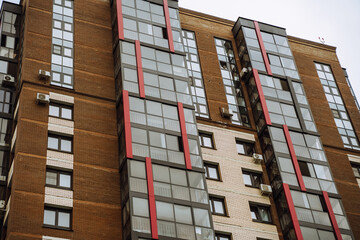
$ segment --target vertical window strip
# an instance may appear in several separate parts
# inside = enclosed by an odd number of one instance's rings
[[[163,0],[164,10],[165,19],[167,31],[167,35],[169,44],[169,48],[170,52],[174,52],[174,45],[172,31],[170,20],[170,16],[169,11],[168,2],[167,0]]]
[[[259,43],[261,52],[262,54],[265,65],[268,75],[272,75],[272,73],[267,55],[262,38],[259,25],[257,21],[254,21],[254,23],[256,34],[258,38]]]
[[[158,239],[157,219],[156,210],[155,197],[154,190],[153,173],[151,159],[150,157],[146,157],[146,163],[147,183],[148,190],[149,204],[149,209],[150,215],[151,229],[152,239]]]
[[[189,145],[186,128],[185,117],[183,106],[183,104],[179,102],[178,103],[178,111],[180,124],[181,132],[182,136],[183,148],[185,159],[186,168],[190,170],[192,170]]]
[[[230,41],[215,38],[215,43],[219,61],[222,76],[229,109],[234,113],[231,119],[233,124],[246,126],[251,127],[246,105],[238,71],[236,64],[235,56],[233,51],[232,44]]]
[[[73,8],[73,1],[67,0],[54,0],[53,5],[53,15],[52,38],[52,43],[51,76],[51,84],[57,86],[73,89],[73,60],[74,52],[73,35],[74,31]]]
[[[132,145],[131,126],[130,117],[129,98],[128,91],[124,90],[123,91],[123,101],[124,119],[125,137],[126,153],[126,157],[128,158],[132,158],[133,156]]]
[[[188,72],[190,78],[191,92],[195,109],[195,114],[200,117],[209,118],[209,114],[207,102],[206,95],[204,87],[204,83],[201,70],[200,61],[197,48],[196,41],[195,33],[191,31],[183,30],[182,33],[186,55],[186,59]]]
[[[334,230],[336,237],[337,240],[342,240],[342,237],[336,220],[334,212],[332,208],[332,206],[327,192],[325,191],[323,191],[323,195],[326,207],[328,211],[329,216],[331,221],[332,226]]]
[[[359,142],[350,119],[341,95],[336,83],[336,81],[329,65],[319,63],[315,63],[316,71],[317,69],[318,76],[323,87],[327,101],[332,112],[336,126],[341,137],[345,148],[351,148],[356,150],[360,150]]]
[[[135,40],[135,49],[136,55],[137,69],[138,81],[139,89],[139,93],[141,98],[145,98],[144,78],[144,77],[142,65],[141,52],[141,47],[140,42],[139,40]]]
[[[118,31],[118,37],[120,40],[124,40],[124,28],[123,21],[122,4],[122,0],[116,0],[117,19]]]

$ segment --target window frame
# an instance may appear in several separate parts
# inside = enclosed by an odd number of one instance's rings
[[[352,163],[351,161],[351,166],[353,170],[354,171],[355,169],[359,172],[358,173],[359,176],[357,176],[356,177],[355,172],[354,175],[356,179],[360,179],[360,168],[360,164]]]
[[[249,202],[250,211],[250,215],[253,222],[263,223],[268,224],[273,224],[273,221],[271,213],[270,207],[271,206],[262,204],[251,202]],[[268,217],[269,217],[269,221],[264,221],[262,218],[261,220],[261,216],[259,212],[259,209],[266,209]],[[252,212],[256,213],[255,214],[255,216],[258,218],[254,219],[252,216]],[[253,210],[255,208],[257,209],[254,211]]]
[[[251,184],[251,185],[246,184],[244,179],[244,185],[247,187],[257,188],[259,189],[261,184],[263,184],[262,172],[258,172],[246,169],[242,169],[242,173],[243,175],[246,174],[250,176]],[[254,176],[255,175],[257,175],[259,178],[260,179],[259,186],[257,186],[253,183],[255,183]]]
[[[203,162],[205,173],[206,180],[207,179],[217,181],[222,181],[221,178],[219,167],[219,164],[214,163],[210,163],[205,161]],[[210,168],[208,167],[213,168],[216,170],[217,178],[211,178],[209,174],[209,170],[207,169]]]
[[[68,209],[51,207],[45,205],[43,215],[43,227],[50,228],[52,228],[64,230],[72,230],[72,224],[73,226],[72,220],[73,216],[72,209]],[[70,215],[69,218],[69,227],[66,227],[58,226],[59,222],[59,215],[60,211],[62,213],[66,213]],[[46,224],[44,223],[45,219],[45,210],[55,212],[55,225]]]
[[[209,196],[210,211],[212,215],[224,216],[228,216],[228,211],[227,211],[225,198],[224,196],[210,195]],[[214,201],[219,202],[221,203],[224,211],[224,213],[215,212],[215,208]]]
[[[73,137],[66,136],[62,135],[59,135],[52,133],[49,132],[48,135],[47,149],[49,150],[61,152],[66,153],[73,154],[74,147],[73,146]],[[71,149],[72,150],[68,151],[61,150],[61,141],[62,139],[67,140],[71,142]],[[57,149],[51,148],[49,148],[49,137],[56,138],[58,139],[58,145]]]
[[[214,136],[213,133],[201,131],[198,132],[199,136],[199,139],[200,147],[205,148],[212,149],[216,149],[215,146]],[[205,147],[203,138],[206,137],[210,139],[211,141],[211,146],[206,146]]]
[[[49,172],[58,174],[57,175],[56,178],[56,185],[53,185],[46,182],[47,177],[45,175],[45,186],[48,187],[57,188],[67,190],[72,190],[73,186],[73,176],[72,172],[63,171],[49,168],[47,169],[46,170],[46,175]],[[70,177],[70,187],[66,187],[60,186],[60,177],[61,173],[63,175],[69,175]]]
[[[231,233],[223,232],[215,231],[215,240],[220,240],[220,238],[227,238],[228,240],[232,240],[232,235]]]
[[[55,102],[50,102],[49,107],[49,116],[52,117],[56,118],[70,121],[74,121],[74,109],[72,105],[67,105]],[[62,111],[63,107],[65,109],[71,110],[71,117],[70,119],[62,117]],[[59,109],[59,116],[50,115],[50,108],[51,106],[56,107],[60,108]]]
[[[255,148],[255,142],[254,142],[243,140],[237,138],[235,139],[236,147],[236,148],[238,155],[249,156],[253,156],[254,153],[256,153]],[[244,152],[246,153],[240,153],[238,150],[238,144],[239,144],[243,145],[244,149]],[[251,152],[251,154],[248,150],[247,152],[245,146],[250,147],[248,146],[252,145]]]

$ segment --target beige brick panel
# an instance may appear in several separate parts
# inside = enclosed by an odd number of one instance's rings
[[[209,194],[223,196],[225,197],[225,202],[228,214],[228,216],[221,216],[213,215],[215,230],[232,233],[234,240],[242,239],[251,240],[256,240],[257,236],[267,239],[279,239],[276,227],[276,225],[253,222],[251,216],[249,202],[253,202],[270,205],[270,201],[268,197],[262,196],[259,189],[245,186],[242,174],[242,169],[247,169],[262,172],[262,168],[260,164],[255,164],[252,157],[237,154],[236,139],[250,141],[255,141],[255,135],[201,124],[197,124],[200,131],[212,132],[215,148],[216,149],[202,148],[203,160],[211,162],[218,163],[222,181],[207,180]]]
[[[59,125],[49,123],[48,126],[48,131],[51,132],[60,133],[68,135],[74,135],[74,128],[71,128]]]
[[[48,166],[52,166],[67,169],[73,169],[73,154],[71,154],[59,152],[48,150],[47,153],[47,159],[46,163]]]
[[[42,240],[69,240],[71,239],[59,238],[47,236],[44,236],[43,235]]]
[[[74,122],[72,121],[62,119],[58,118],[50,117],[48,119],[48,123],[51,124],[58,125],[71,128],[74,128]]]
[[[73,207],[73,199],[64,198],[55,196],[45,195],[45,198],[44,203],[46,204],[58,206],[67,207]]]
[[[65,103],[74,104],[74,97],[69,96],[61,94],[50,92],[49,95],[50,100],[53,100]]]
[[[55,188],[49,187],[45,187],[45,195],[60,197],[64,198],[73,199],[73,191],[69,190]]]

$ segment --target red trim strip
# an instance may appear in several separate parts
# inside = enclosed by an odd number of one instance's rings
[[[166,23],[168,39],[170,52],[174,52],[174,47],[172,31],[170,20],[169,9],[168,5],[168,1],[167,0],[163,0],[164,10],[165,19]]]
[[[142,63],[141,47],[140,42],[139,40],[135,40],[135,50],[136,54],[137,72],[138,77],[139,93],[141,98],[145,98],[144,81],[144,76],[143,72]]]
[[[322,191],[323,195],[328,212],[330,218],[335,234],[337,240],[342,240],[342,237],[336,220],[332,207],[328,194],[326,191]]]
[[[258,22],[256,21],[254,21],[254,23],[256,34],[258,38],[258,40],[265,65],[268,75],[272,75],[271,67],[270,66],[268,57],[266,53],[266,52],[262,38]]]
[[[270,117],[267,106],[265,98],[262,87],[259,76],[257,69],[253,69],[253,73],[259,96],[261,105],[263,110],[264,115],[266,124],[268,125],[272,125]]]
[[[130,118],[129,99],[128,91],[124,90],[123,91],[123,101],[124,119],[125,137],[126,158],[133,158],[132,145],[131,127]]]
[[[150,157],[146,157],[146,165],[147,181],[148,193],[149,201],[149,205],[150,217],[151,227],[152,239],[158,239],[157,219],[156,211],[156,207],[154,191],[153,176],[151,159]]]
[[[296,176],[300,186],[301,191],[306,191],[306,188],[303,179],[298,162],[295,152],[292,142],[291,138],[287,125],[283,125],[283,129],[288,147],[289,149],[292,161],[295,171]]]
[[[122,40],[124,40],[124,27],[123,22],[122,5],[122,0],[118,0],[116,1],[117,13],[117,17],[118,33],[118,38]]]
[[[298,240],[303,240],[303,238],[302,234],[298,220],[296,213],[295,207],[293,202],[290,190],[288,184],[283,183],[283,187],[286,199],[289,209],[295,232],[297,239]]]
[[[190,154],[189,147],[188,139],[186,129],[185,119],[183,105],[182,103],[178,102],[178,111],[180,124],[182,137],[183,147],[185,159],[186,168],[190,170],[192,169]]]

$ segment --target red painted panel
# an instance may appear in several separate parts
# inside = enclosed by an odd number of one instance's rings
[[[272,72],[270,66],[269,61],[264,45],[261,34],[258,22],[256,21],[254,21],[255,29],[258,39],[258,40],[260,47],[263,58],[268,75],[272,75]]]
[[[178,102],[178,111],[180,124],[182,137],[183,147],[183,148],[185,159],[186,168],[190,170],[192,169],[190,154],[189,147],[188,139],[186,129],[185,119],[183,105],[182,103]]]
[[[117,13],[117,19],[118,31],[118,35],[119,39],[124,40],[124,29],[123,22],[122,5],[122,0],[118,0],[116,1]]]
[[[123,90],[122,95],[123,93],[123,101],[124,119],[125,137],[126,158],[133,158],[132,147],[131,125],[130,120],[129,98],[128,91],[124,90]]]
[[[139,93],[141,98],[145,98],[144,81],[144,77],[142,65],[141,52],[141,47],[140,42],[139,40],[135,40],[135,49],[136,55],[137,69],[138,81],[139,89]]]
[[[150,217],[151,227],[152,239],[158,239],[157,219],[156,212],[156,207],[154,191],[153,176],[152,166],[151,159],[150,157],[146,157],[146,165],[147,181],[148,193],[149,201],[149,205]]]
[[[298,162],[295,152],[290,135],[287,125],[283,125],[283,129],[288,147],[289,149],[292,161],[295,171],[296,176],[300,186],[300,188],[302,191],[306,191],[305,185],[303,180],[302,176]]]
[[[255,84],[256,84],[259,95],[260,101],[263,111],[265,119],[267,125],[272,125],[269,114],[265,98],[262,88],[259,76],[257,69],[253,69],[254,78],[255,80]]]
[[[169,48],[171,52],[174,52],[174,47],[172,31],[171,27],[169,11],[168,2],[167,0],[163,0],[164,10],[165,19],[167,30],[168,40],[169,44]]]
[[[337,240],[342,240],[342,237],[336,220],[332,207],[328,194],[326,191],[323,191],[323,195],[328,212],[330,218],[335,234]]]
[[[296,237],[297,237],[297,240],[303,240],[303,238],[302,234],[298,220],[296,213],[295,207],[293,202],[290,190],[288,184],[283,183],[283,187],[286,199],[290,213],[294,228]]]

